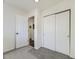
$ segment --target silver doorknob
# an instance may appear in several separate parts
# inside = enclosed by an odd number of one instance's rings
[[[17,36],[19,33],[16,33]]]
[[[71,35],[67,35],[68,39],[70,36]]]

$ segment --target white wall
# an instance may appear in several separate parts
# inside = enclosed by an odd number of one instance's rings
[[[43,17],[43,16],[55,13],[61,11],[69,9],[71,9],[71,52],[70,56],[74,58],[75,58],[75,19],[74,6],[74,0],[65,0],[60,3],[54,6],[52,6],[49,8],[43,11],[41,11],[41,16],[42,14],[41,19],[42,17],[40,25],[41,23],[42,24]],[[43,29],[42,25],[41,25],[41,40],[42,38],[41,42],[43,39],[43,31],[42,33]],[[42,42],[42,44],[43,44],[43,43]]]
[[[15,37],[16,39],[15,34],[16,33],[15,30],[16,22],[15,21],[16,19],[15,18],[17,14],[22,15],[26,15],[26,13],[22,11],[21,11],[18,9],[17,9],[10,5],[6,3],[4,3],[3,10],[3,52],[6,52],[15,48]]]

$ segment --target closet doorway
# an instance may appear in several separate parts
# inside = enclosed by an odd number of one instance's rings
[[[34,27],[35,29],[34,20],[34,16],[30,17],[29,16],[28,23],[28,32],[29,44],[30,46],[34,47]]]

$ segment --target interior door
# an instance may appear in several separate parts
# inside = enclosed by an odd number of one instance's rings
[[[16,48],[18,48],[28,45],[28,23],[27,18],[23,16],[17,15],[16,18]]]
[[[44,37],[43,35],[44,39],[43,37],[44,41],[42,42],[45,44],[43,44],[45,48],[52,49],[50,50],[55,50],[55,15],[50,16],[46,17],[45,17],[43,21],[45,22],[43,22],[44,24],[44,28],[43,26],[44,30],[44,35],[43,33]]]
[[[67,55],[69,55],[69,11],[67,11],[62,13],[56,14],[56,51],[63,53]]]

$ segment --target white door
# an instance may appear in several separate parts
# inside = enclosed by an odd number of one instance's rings
[[[16,18],[16,48],[20,48],[21,47],[29,45],[28,44],[28,23],[27,18],[23,16],[17,15]]]
[[[64,54],[69,55],[69,11],[65,12],[57,14],[56,15],[56,51],[60,52]]]
[[[55,50],[55,15],[53,15],[51,16],[45,17],[43,21],[45,22],[43,22],[44,24],[44,28],[43,26],[44,30],[44,35],[43,33],[44,37],[43,35],[44,39],[43,37],[44,40],[43,43],[44,47],[52,50]]]

